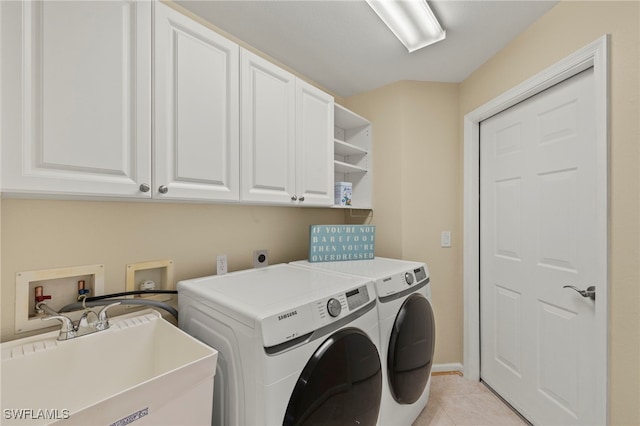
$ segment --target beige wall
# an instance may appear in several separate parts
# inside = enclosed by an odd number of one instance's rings
[[[460,154],[458,126],[458,84],[403,81],[346,100],[346,106],[356,111],[373,122],[374,172],[373,216],[370,222],[376,225],[376,255],[427,262],[430,271],[433,303],[436,318],[436,350],[434,363],[462,363],[462,329],[461,242],[460,165],[458,161]],[[444,229],[452,232],[453,248],[440,248],[440,233]]]
[[[105,290],[111,293],[125,290],[126,264],[151,260],[174,259],[174,280],[210,275],[215,272],[217,254],[227,254],[229,271],[251,268],[253,249],[268,249],[271,264],[307,258],[308,249],[309,224],[344,223],[344,212],[327,208],[261,207],[222,205],[137,202],[59,201],[4,199],[1,204],[2,280],[2,342],[23,336],[14,334],[15,272],[79,265],[105,264]]]
[[[610,69],[610,242],[610,423],[620,425],[640,425],[640,268],[640,124],[639,98],[640,94],[640,2],[590,2],[567,1],[559,4],[459,85],[444,85],[432,83],[400,82],[344,100],[346,106],[372,120],[375,157],[374,215],[372,221],[380,229],[378,240],[386,255],[424,260],[429,264],[433,280],[433,301],[437,324],[436,363],[462,362],[462,260],[461,256],[463,144],[462,118],[468,113],[605,34],[611,34]],[[453,230],[453,249],[441,249],[438,245],[439,232],[446,229]],[[452,123],[449,114],[456,114],[456,121]]]

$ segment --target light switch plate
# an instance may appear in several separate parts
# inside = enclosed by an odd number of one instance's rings
[[[441,234],[441,247],[446,248],[452,247],[451,246],[451,232],[449,231],[442,231]]]

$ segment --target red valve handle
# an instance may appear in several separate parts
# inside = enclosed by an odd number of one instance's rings
[[[44,295],[43,292],[43,288],[42,286],[38,286],[36,287],[35,288],[35,297],[36,303],[39,303],[45,300],[47,300],[51,299],[51,295]]]

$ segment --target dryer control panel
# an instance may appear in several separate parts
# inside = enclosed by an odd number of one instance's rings
[[[405,290],[410,287],[415,286],[427,279],[427,273],[424,266],[420,266],[420,267],[402,272],[387,276],[376,281],[376,287],[379,297],[385,297]]]
[[[361,309],[371,301],[375,292],[372,282],[359,287],[353,288],[343,293],[334,294],[320,299],[314,302],[283,311],[265,318],[261,322],[264,348],[275,346],[303,336],[341,319]]]

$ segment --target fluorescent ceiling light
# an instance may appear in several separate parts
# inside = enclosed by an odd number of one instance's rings
[[[366,0],[369,5],[411,53],[412,52],[439,41],[445,39],[445,32],[442,28],[425,0]]]

